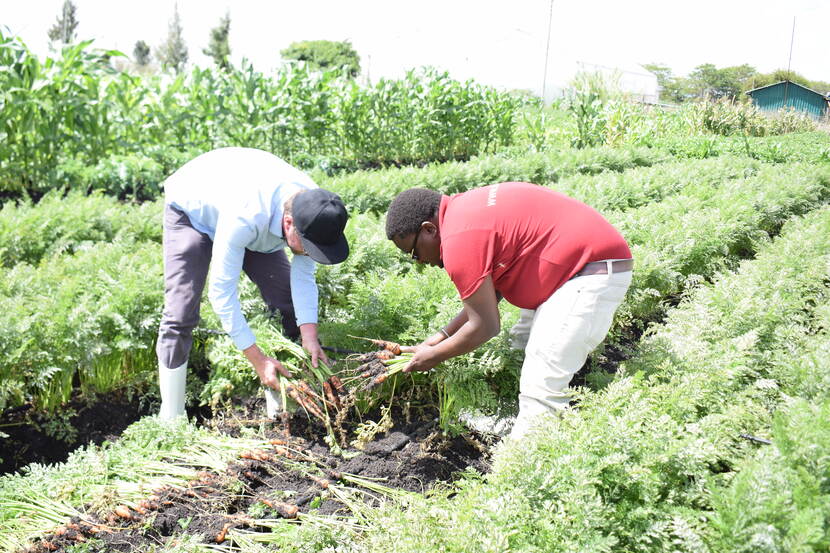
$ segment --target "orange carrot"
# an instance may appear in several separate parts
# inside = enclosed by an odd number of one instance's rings
[[[328,379],[334,389],[338,395],[345,395],[346,393],[345,387],[337,375],[333,375]]]
[[[388,377],[390,373],[384,372],[372,379],[367,386],[368,389],[371,389],[383,383]]]
[[[216,543],[222,543],[225,541],[227,533],[232,524],[232,523],[228,522],[230,523],[226,523],[218,534],[215,539]]]
[[[125,505],[118,505],[114,510],[114,512],[118,517],[123,518],[128,520],[132,519],[132,515],[129,508]]]
[[[293,456],[291,452],[286,447],[282,446],[274,446],[273,451],[274,449],[274,454],[285,457],[290,459],[294,457]]]
[[[308,383],[304,380],[297,380],[295,384],[299,391],[306,395],[307,397],[311,398],[318,399],[319,396],[312,390]]]
[[[314,475],[308,475],[308,478],[317,484],[324,489],[328,489],[330,485],[329,481],[323,478],[318,477]]]
[[[324,381],[322,385],[323,387],[324,394],[327,400],[334,408],[340,410],[341,404],[339,397],[334,391],[332,386],[329,381]]]
[[[314,403],[312,399],[302,397],[297,388],[291,385],[285,387],[288,394],[295,402],[306,410],[310,414],[322,420],[326,420],[320,408]]]
[[[291,519],[296,518],[298,511],[298,506],[274,500],[262,498],[260,501],[278,512],[282,517]]]

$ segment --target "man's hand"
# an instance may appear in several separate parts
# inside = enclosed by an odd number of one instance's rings
[[[431,346],[420,344],[416,346],[407,346],[407,351],[414,353],[413,357],[402,372],[428,371],[434,368],[440,361],[434,355],[434,348]]]
[[[462,301],[464,308],[448,325],[450,337],[445,337],[440,331],[417,346],[407,347],[404,351],[410,351],[415,354],[403,372],[424,371],[430,370],[445,360],[471,351],[499,333],[500,321],[498,306],[498,297],[490,276],[487,276],[477,291]]]
[[[254,344],[242,351],[253,366],[263,385],[272,389],[279,390],[278,380],[276,376],[277,372],[288,378],[292,377],[286,368],[277,360],[264,354],[260,348]]]
[[[320,361],[327,365],[331,363],[322,348],[319,342],[317,331],[317,324],[313,323],[306,323],[299,326],[300,329],[303,348],[310,353],[311,357],[312,366],[317,368]]]

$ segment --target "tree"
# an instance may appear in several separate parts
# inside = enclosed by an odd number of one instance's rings
[[[230,53],[229,41],[230,19],[229,13],[226,13],[224,17],[220,19],[218,26],[210,30],[210,41],[208,47],[202,50],[204,54],[212,57],[217,67],[223,70],[228,70],[231,66],[229,61]]]
[[[173,19],[169,23],[167,40],[156,50],[156,57],[164,68],[171,68],[177,73],[181,73],[185,68],[188,58],[188,52],[187,47],[182,35],[182,27],[177,5],[177,3],[174,8],[174,14]]]
[[[74,41],[75,37],[75,32],[78,25],[78,21],[76,17],[76,7],[71,0],[65,0],[60,14],[57,18],[56,23],[49,29],[48,34],[50,41],[55,42],[59,42],[63,44],[68,44]]]
[[[141,67],[145,67],[149,64],[150,60],[150,48],[148,44],[142,40],[138,40],[135,44],[133,52],[134,61],[137,66]]]
[[[746,64],[719,69],[712,64],[703,64],[696,67],[688,76],[689,86],[693,94],[698,97],[709,97],[714,99],[727,98],[739,98],[745,84],[751,81],[752,77],[757,75],[757,71],[752,67]]]
[[[281,52],[282,59],[304,61],[314,68],[324,70],[344,67],[349,77],[356,77],[360,72],[360,58],[348,40],[341,42],[323,40],[309,41],[294,42]]]
[[[665,102],[678,103],[682,102],[687,99],[688,92],[685,79],[673,75],[671,69],[665,65],[651,63],[653,64],[644,64],[643,67],[655,74],[657,78],[660,89],[660,100]]]

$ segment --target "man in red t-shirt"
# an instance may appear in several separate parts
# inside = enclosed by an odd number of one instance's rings
[[[430,189],[413,188],[400,193],[391,203],[386,220],[386,236],[418,262],[444,268],[459,291],[463,305],[462,311],[444,328],[410,350],[415,353],[406,371],[429,370],[446,359],[472,351],[500,332],[498,301],[502,298],[523,309],[520,321],[512,330],[514,343],[526,347],[520,382],[519,412],[510,437],[521,438],[540,414],[566,408],[569,398],[564,390],[594,348],[605,338],[616,310],[631,283],[633,263],[628,245],[618,231],[591,207],[555,191],[529,183],[510,182],[491,185],[448,197]]]

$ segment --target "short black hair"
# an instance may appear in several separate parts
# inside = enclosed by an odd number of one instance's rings
[[[411,188],[398,194],[391,203],[386,215],[386,234],[388,239],[405,236],[417,232],[422,223],[433,218],[438,212],[442,196],[441,192],[423,188]]]

